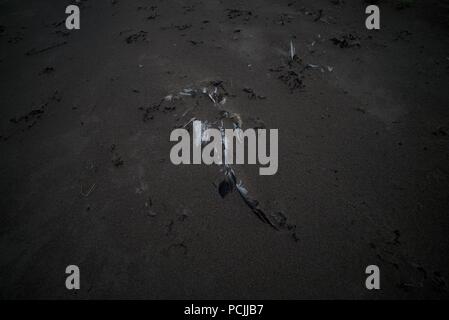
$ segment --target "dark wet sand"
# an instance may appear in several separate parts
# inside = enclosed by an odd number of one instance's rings
[[[338,6],[330,1],[81,1],[81,31],[67,31],[64,26],[66,1],[13,1],[1,0],[0,5],[0,77],[1,81],[0,156],[0,297],[6,299],[22,298],[275,299],[367,299],[448,298],[449,206],[449,90],[449,5],[447,1],[417,1],[413,7],[397,10],[393,1],[381,1],[381,31],[365,30],[365,2],[347,0]],[[259,176],[257,165],[236,166],[237,173],[250,192],[271,215],[286,217],[285,227],[278,231],[259,221],[235,191],[222,200],[215,185],[223,178],[217,166],[193,165],[174,166],[170,161],[170,132],[194,100],[185,99],[173,109],[152,109],[164,96],[219,79],[230,93],[225,108],[241,115],[245,128],[264,123],[267,128],[279,128],[279,170],[275,176]],[[312,64],[324,67],[308,69],[301,74],[304,87],[291,92],[275,70],[287,61],[291,39],[304,65]],[[65,267],[73,263],[81,268],[81,289],[75,292],[65,289]],[[381,291],[365,290],[365,268],[374,263],[381,269]],[[343,48],[329,40],[354,35],[353,46]],[[250,99],[243,88],[250,88],[266,99]]]

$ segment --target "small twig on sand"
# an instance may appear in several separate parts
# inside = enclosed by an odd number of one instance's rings
[[[95,186],[95,183],[93,184],[92,185],[87,192],[88,193],[84,193],[83,190],[82,184],[81,186],[81,194],[86,197],[88,197],[93,190]]]

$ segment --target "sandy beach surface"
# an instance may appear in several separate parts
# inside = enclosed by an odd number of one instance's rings
[[[448,298],[449,253],[449,1],[437,1],[380,1],[381,30],[366,30],[365,1],[296,0],[196,1],[73,1],[81,10],[81,30],[67,30],[65,8],[71,1],[0,1],[0,297],[4,299],[437,299]],[[234,165],[236,176],[276,228],[260,220],[236,190],[222,197],[218,187],[225,176],[217,165],[174,165],[170,160],[170,133],[193,118],[211,122],[219,120],[223,110],[240,117],[243,128],[279,129],[279,168],[275,175],[259,176],[259,165]],[[65,288],[66,266],[74,264],[81,269],[81,290],[70,291]],[[375,264],[381,270],[381,290],[365,289],[365,267]],[[218,87],[226,99],[218,110],[205,94],[188,94],[195,90]]]

